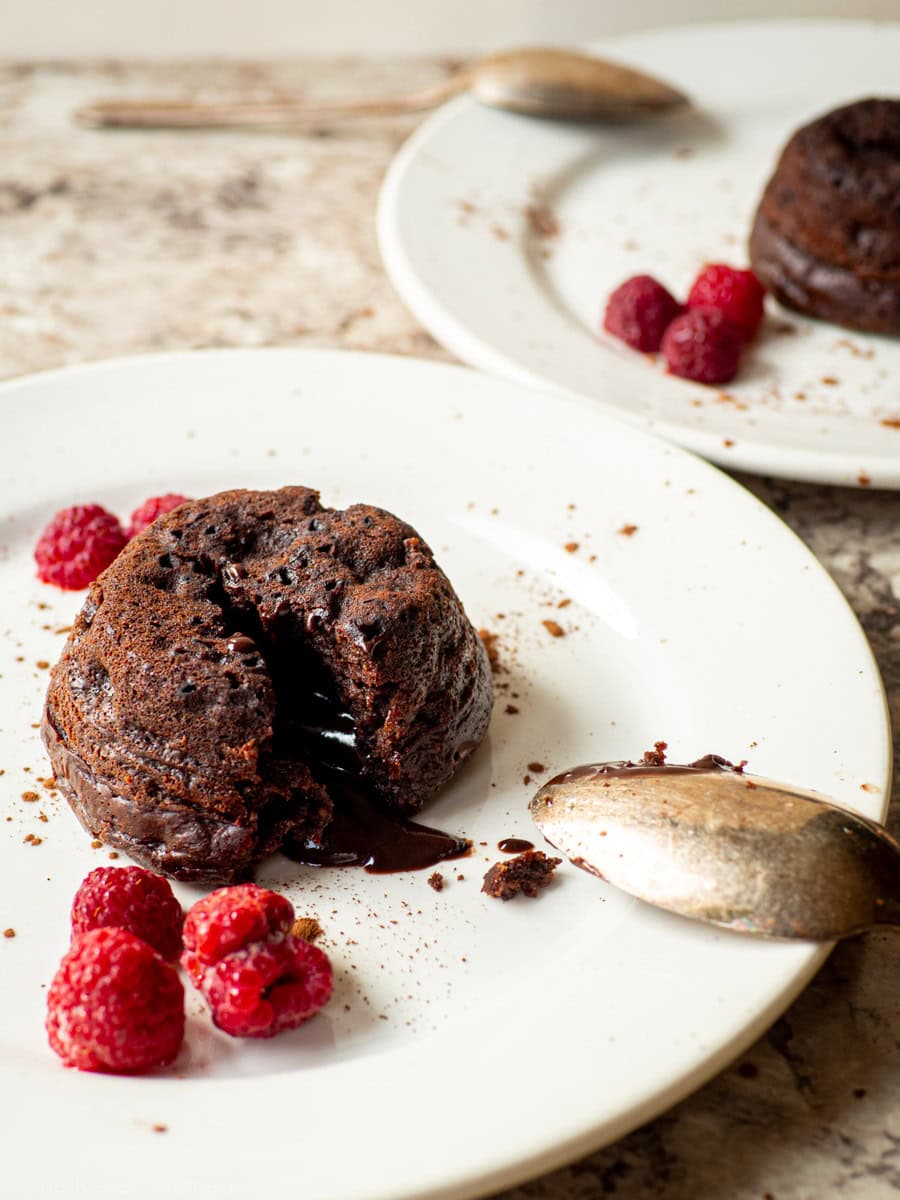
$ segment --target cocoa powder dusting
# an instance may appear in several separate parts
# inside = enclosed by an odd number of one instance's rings
[[[560,223],[555,213],[548,204],[542,202],[529,205],[525,210],[525,215],[533,234],[537,237],[543,239],[551,239],[557,237],[560,232]]]

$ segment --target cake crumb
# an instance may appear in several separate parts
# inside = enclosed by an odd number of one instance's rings
[[[40,798],[38,793],[33,791],[26,791],[21,794],[22,801],[30,803],[38,801]]]
[[[168,1131],[168,1125],[161,1123],[155,1123],[152,1127],[152,1131],[156,1133],[164,1133]]]
[[[564,544],[565,551],[571,554],[575,553],[579,548],[579,543],[575,541],[571,541]]]
[[[499,666],[499,653],[497,644],[500,636],[485,629],[478,629],[478,635],[485,648],[492,671],[496,671]]]
[[[485,874],[481,890],[488,896],[506,901],[521,893],[534,899],[541,889],[547,887],[557,866],[563,861],[559,858],[550,858],[540,850],[529,850],[507,861],[495,863]]]
[[[102,848],[103,843],[97,839],[93,839],[91,842],[91,848],[98,849]]]
[[[529,772],[536,774],[540,774],[544,772],[546,768],[545,768],[544,764],[538,761],[532,761],[527,764]]]
[[[4,938],[11,939],[16,936],[16,932],[14,928],[10,927],[4,930],[3,933]]]
[[[559,609],[563,609],[569,606],[572,602],[570,598],[562,598],[558,603],[556,607]]]
[[[45,660],[37,660],[35,665],[38,669],[45,670],[49,669],[50,665],[49,661]]]
[[[507,704],[504,710],[506,714],[511,715],[517,715],[520,710],[516,706],[511,704]]]
[[[867,487],[871,486],[872,481],[870,476],[864,471],[860,471],[857,477],[858,484],[862,487]]]
[[[427,881],[429,886],[436,892],[441,892],[443,889],[445,881],[442,873],[435,871],[429,876]]]
[[[525,210],[525,216],[534,235],[539,238],[548,239],[557,237],[560,232],[560,222],[552,209],[547,203],[539,202],[527,206]]]
[[[656,741],[652,750],[645,751],[642,757],[642,763],[647,765],[658,766],[663,766],[666,762],[666,751],[668,748],[668,743],[664,741]]]
[[[315,942],[324,932],[322,927],[315,917],[302,917],[296,919],[291,927],[290,931],[292,935],[310,943]]]
[[[107,857],[111,860],[115,860],[119,858],[119,854],[115,851],[111,851]]]
[[[625,523],[619,528],[618,533],[621,535],[628,537],[632,537],[638,530],[638,525],[630,523]]]
[[[541,622],[549,634],[555,638],[560,638],[565,636],[565,631],[557,622],[551,619],[546,619]]]

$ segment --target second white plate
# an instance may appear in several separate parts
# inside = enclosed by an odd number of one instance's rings
[[[795,128],[828,109],[866,95],[897,94],[900,25],[807,21],[739,23],[648,32],[606,42],[597,51],[661,75],[696,99],[698,110],[639,127],[601,129],[535,120],[485,108],[469,98],[458,99],[423,124],[395,159],[383,188],[378,226],[385,265],[402,296],[429,331],[465,362],[522,380],[590,395],[610,410],[731,467],[820,482],[900,488],[900,340],[859,335],[800,317],[770,302],[771,317],[734,383],[721,390],[685,383],[597,330],[608,293],[628,275],[650,272],[681,296],[707,260],[746,265],[746,243],[755,206],[785,140]]]

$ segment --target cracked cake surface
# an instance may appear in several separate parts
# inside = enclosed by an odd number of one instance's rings
[[[51,677],[42,729],[54,770],[76,815],[90,832],[154,869],[187,880],[214,882],[244,877],[255,862],[289,839],[316,842],[327,828],[340,793],[334,779],[346,774],[387,808],[410,815],[436,793],[483,738],[489,719],[493,692],[487,655],[447,578],[414,528],[383,510],[359,503],[340,511],[323,507],[311,488],[288,487],[270,492],[235,490],[184,504],[132,540],[91,589]]]

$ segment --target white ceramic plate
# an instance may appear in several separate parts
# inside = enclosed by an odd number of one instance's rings
[[[318,1200],[472,1197],[532,1175],[627,1131],[701,1083],[756,1037],[807,981],[825,953],[811,945],[759,944],[653,912],[567,865],[539,900],[500,904],[478,890],[500,837],[530,834],[525,778],[587,760],[635,755],[664,738],[675,761],[710,751],[749,760],[753,770],[821,790],[874,817],[883,812],[889,779],[888,725],[880,681],[863,635],[837,590],[804,547],[759,503],[703,461],[609,418],[587,400],[559,398],[453,367],[342,353],[265,350],[137,358],[33,377],[0,388],[4,430],[0,456],[4,588],[0,612],[0,781],[7,820],[0,826],[1,926],[17,933],[3,940],[0,1039],[4,1183],[15,1197],[217,1197],[273,1194]],[[213,1030],[192,996],[186,1048],[175,1069],[152,1078],[116,1078],[65,1071],[49,1050],[42,1030],[44,990],[65,947],[70,896],[89,868],[109,861],[38,781],[48,770],[36,731],[47,674],[81,599],[35,582],[30,551],[45,520],[62,505],[96,500],[124,514],[147,496],[176,488],[194,496],[237,485],[276,486],[292,481],[316,485],[330,504],[369,500],[409,517],[433,545],[476,623],[499,634],[504,673],[489,740],[427,813],[429,822],[473,837],[477,854],[443,869],[448,885],[436,895],[423,872],[376,877],[357,870],[305,870],[276,857],[260,873],[323,923],[338,982],[331,1006],[298,1032],[264,1044],[233,1041]],[[550,637],[542,621],[558,620],[566,636]]]
[[[900,25],[806,22],[689,26],[623,37],[597,49],[662,76],[695,98],[701,109],[637,127],[602,129],[539,121],[482,107],[471,98],[460,98],[426,121],[396,157],[383,187],[379,223],[383,259],[400,294],[430,332],[465,362],[521,380],[578,391],[612,411],[731,467],[824,482],[900,487],[900,340],[859,335],[801,318],[770,302],[770,319],[734,382],[721,392],[664,375],[661,366],[599,332],[600,317],[610,290],[630,274],[654,273],[682,297],[704,261],[746,264],[746,242],[755,207],[781,147],[795,127],[841,103],[876,94],[898,95]]]

